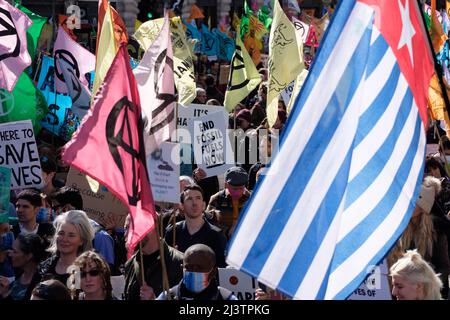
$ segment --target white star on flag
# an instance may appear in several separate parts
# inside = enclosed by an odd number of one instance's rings
[[[410,56],[412,65],[414,66],[413,54],[412,45],[412,39],[416,33],[414,28],[410,19],[409,10],[409,0],[406,0],[405,7],[402,6],[401,0],[398,0],[399,4],[401,17],[403,26],[401,35],[398,46],[398,50],[399,50],[406,45]]]

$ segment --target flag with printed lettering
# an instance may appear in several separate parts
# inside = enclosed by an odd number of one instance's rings
[[[296,101],[282,135],[278,153],[272,161],[266,175],[262,175],[239,221],[228,250],[227,263],[255,277],[259,281],[296,299],[346,299],[363,281],[374,266],[381,261],[398,239],[410,221],[421,186],[425,158],[428,87],[434,71],[433,57],[428,43],[417,0],[346,0],[340,2],[301,92]]]
[[[145,154],[143,144],[141,110],[139,95],[134,77],[129,63],[130,59],[124,45],[122,45],[107,74],[103,83],[94,99],[92,110],[86,116],[70,142],[65,145],[62,154],[62,159],[67,163],[88,175],[103,185],[128,207],[131,217],[131,224],[128,233],[127,242],[129,257],[133,252],[135,247],[155,226],[155,220],[156,214],[150,185],[147,174]]]
[[[6,0],[0,0],[0,22],[2,26],[0,41],[0,88],[4,88],[11,92],[24,69],[30,65],[32,61],[27,49],[27,29],[32,25],[32,21],[27,16],[27,15],[18,9],[12,6]]]

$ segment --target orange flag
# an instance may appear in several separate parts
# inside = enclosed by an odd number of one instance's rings
[[[430,32],[432,41],[433,48],[436,54],[440,52],[443,48],[447,39],[449,38],[447,36],[444,32],[442,26],[439,21],[437,17],[436,10],[436,0],[432,0],[431,3],[431,28]]]
[[[109,6],[111,10],[114,28],[116,47],[117,49],[121,43],[128,43],[128,36],[126,26],[123,20],[115,9],[110,5],[108,0],[100,0],[99,2],[98,19],[97,44],[96,48],[98,48],[98,44],[105,14]]]
[[[448,113],[446,107],[438,77],[435,73],[430,81],[429,92],[427,101],[431,119],[434,120],[440,120],[444,121],[445,125],[445,130],[448,137],[450,138],[450,121]],[[448,96],[449,90],[448,85],[446,89]]]
[[[205,18],[205,17],[202,11],[199,7],[194,4],[193,4],[191,9],[191,13],[189,18],[188,21],[189,23],[192,19],[196,19]]]

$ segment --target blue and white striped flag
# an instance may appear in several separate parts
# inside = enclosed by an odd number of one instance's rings
[[[413,0],[347,0],[340,3],[303,88],[297,99],[281,139],[279,152],[266,175],[262,178],[241,217],[229,248],[227,263],[257,278],[263,283],[297,299],[345,299],[356,289],[368,274],[371,265],[377,265],[389,251],[408,224],[421,185],[426,140],[424,126],[427,122],[426,100],[431,77],[434,72],[433,62],[417,3]]]

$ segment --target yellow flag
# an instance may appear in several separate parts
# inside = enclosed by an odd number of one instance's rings
[[[258,72],[251,58],[239,36],[239,30],[236,37],[236,49],[231,62],[231,67],[224,103],[225,109],[229,112],[233,111],[237,104],[246,97],[258,86],[261,81],[261,76]]]
[[[96,59],[95,77],[93,87],[93,93],[92,97],[94,97],[97,91],[104,79],[118,50],[115,39],[114,34],[114,30],[112,18],[111,9],[109,5],[104,17],[104,18],[101,30]]]
[[[276,121],[278,114],[278,98],[280,93],[286,86],[297,78],[304,68],[303,56],[302,51],[302,42],[298,43],[295,35],[296,31],[294,26],[286,16],[278,2],[275,0],[274,17],[271,28],[269,44],[269,71],[267,101],[267,108],[268,122],[271,128]]]
[[[428,100],[428,106],[432,120],[443,120],[445,124],[445,130],[448,137],[450,138],[450,121],[448,113],[445,104],[441,88],[438,77],[435,73],[430,81]],[[448,95],[449,91],[448,85],[446,89]]]
[[[193,60],[181,21],[180,17],[175,17],[171,19],[170,27],[173,50],[174,70],[176,82],[175,83],[178,93],[178,103],[185,105],[189,104],[196,98],[196,87]],[[139,29],[135,32],[134,37],[145,51],[151,46],[163,27],[164,18],[157,19],[148,21],[142,24]]]
[[[135,22],[135,30],[139,29],[139,28],[142,24],[142,22],[140,20],[136,19]]]
[[[241,22],[241,20],[235,12],[233,14],[232,22],[232,26],[234,30],[238,30],[240,26]]]

